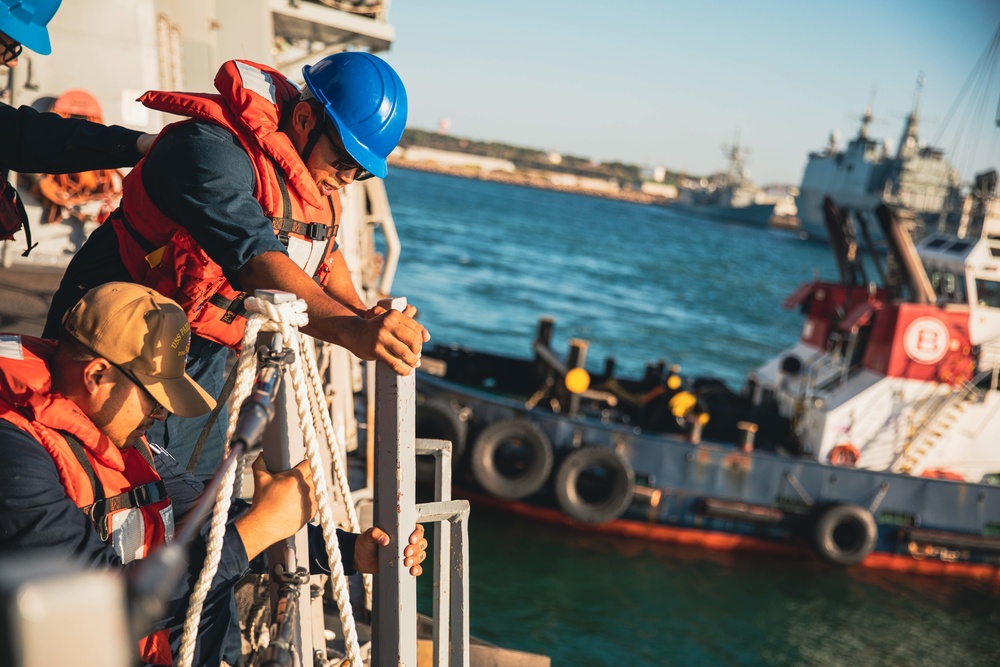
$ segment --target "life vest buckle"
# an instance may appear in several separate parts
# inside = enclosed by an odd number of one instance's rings
[[[323,241],[329,238],[329,227],[320,223],[311,222],[304,225],[305,229],[304,234],[306,236],[314,241]]]
[[[133,507],[143,507],[151,504],[152,500],[149,487],[148,485],[144,485],[137,487],[128,492],[128,495]]]

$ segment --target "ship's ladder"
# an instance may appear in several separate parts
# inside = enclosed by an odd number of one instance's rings
[[[902,451],[890,467],[890,471],[912,474],[928,455],[945,441],[947,433],[957,424],[973,402],[979,401],[982,397],[981,391],[977,386],[977,382],[991,373],[987,372],[981,374],[972,380],[963,384],[960,389],[930,402],[918,417],[921,425],[916,428],[911,438],[905,443]]]

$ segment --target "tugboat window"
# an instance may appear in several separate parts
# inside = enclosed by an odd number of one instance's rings
[[[1000,282],[988,280],[976,279],[976,292],[979,305],[996,308],[1000,308]]]
[[[935,292],[941,300],[947,303],[966,303],[967,299],[965,279],[964,275],[954,273],[949,271],[931,270],[929,273],[930,280]]]

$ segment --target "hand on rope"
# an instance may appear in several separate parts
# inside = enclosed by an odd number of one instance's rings
[[[261,454],[253,463],[254,491],[251,507],[235,524],[244,544],[248,558],[252,559],[272,544],[293,535],[315,515],[317,510],[312,475],[308,461],[303,461],[290,470],[274,473],[269,472]]]
[[[359,572],[378,574],[378,548],[388,546],[390,542],[390,536],[378,527],[372,527],[360,535],[355,544],[355,566]],[[419,523],[409,537],[409,543],[404,552],[404,566],[408,567],[411,576],[420,576],[422,572],[421,564],[426,558],[426,551],[428,543],[424,536],[424,528]]]
[[[253,558],[272,544],[293,535],[314,516],[317,510],[313,479],[308,461],[303,461],[290,470],[271,474],[267,469],[262,456],[258,456],[252,466],[254,478],[254,495],[251,508],[235,523],[249,558]],[[388,546],[390,538],[381,528],[373,527],[363,532],[355,542],[354,560],[357,571],[368,574],[378,574],[378,548]],[[413,576],[420,576],[422,572],[421,564],[426,558],[427,543],[422,525],[417,525],[409,538],[409,543],[404,552],[404,564]]]

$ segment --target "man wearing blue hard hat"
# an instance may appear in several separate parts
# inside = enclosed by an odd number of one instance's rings
[[[246,322],[242,301],[257,289],[278,289],[294,293],[307,302],[310,322],[303,332],[344,347],[363,359],[381,359],[402,375],[418,366],[421,347],[430,334],[412,318],[414,311],[392,312],[367,308],[357,294],[336,240],[340,214],[339,190],[357,179],[387,175],[386,159],[402,136],[407,114],[407,94],[396,72],[383,60],[364,52],[345,52],[326,57],[303,71],[306,86],[301,90],[274,68],[246,61],[229,61],[217,72],[214,94],[152,91],[140,98],[146,107],[188,118],[164,128],[148,154],[124,180],[122,205],[76,254],[51,305],[46,332],[57,330],[61,317],[87,289],[115,280],[133,281],[151,287],[181,304],[190,319],[193,333],[188,372],[214,397],[222,392],[227,348],[239,349]],[[149,435],[202,479],[210,477],[222,456],[226,420],[223,411],[208,437],[199,439],[207,419],[170,419]]]
[[[40,114],[29,106],[14,108],[0,103],[0,169],[4,173],[0,183],[0,240],[10,239],[23,225],[30,250],[30,231],[25,213],[18,194],[6,179],[7,171],[60,174],[133,166],[148,148],[154,136],[117,126],[106,126],[80,119],[68,119],[53,113]],[[46,56],[52,51],[47,26],[61,4],[61,0],[0,0],[0,64],[10,68],[15,67],[24,47]]]

